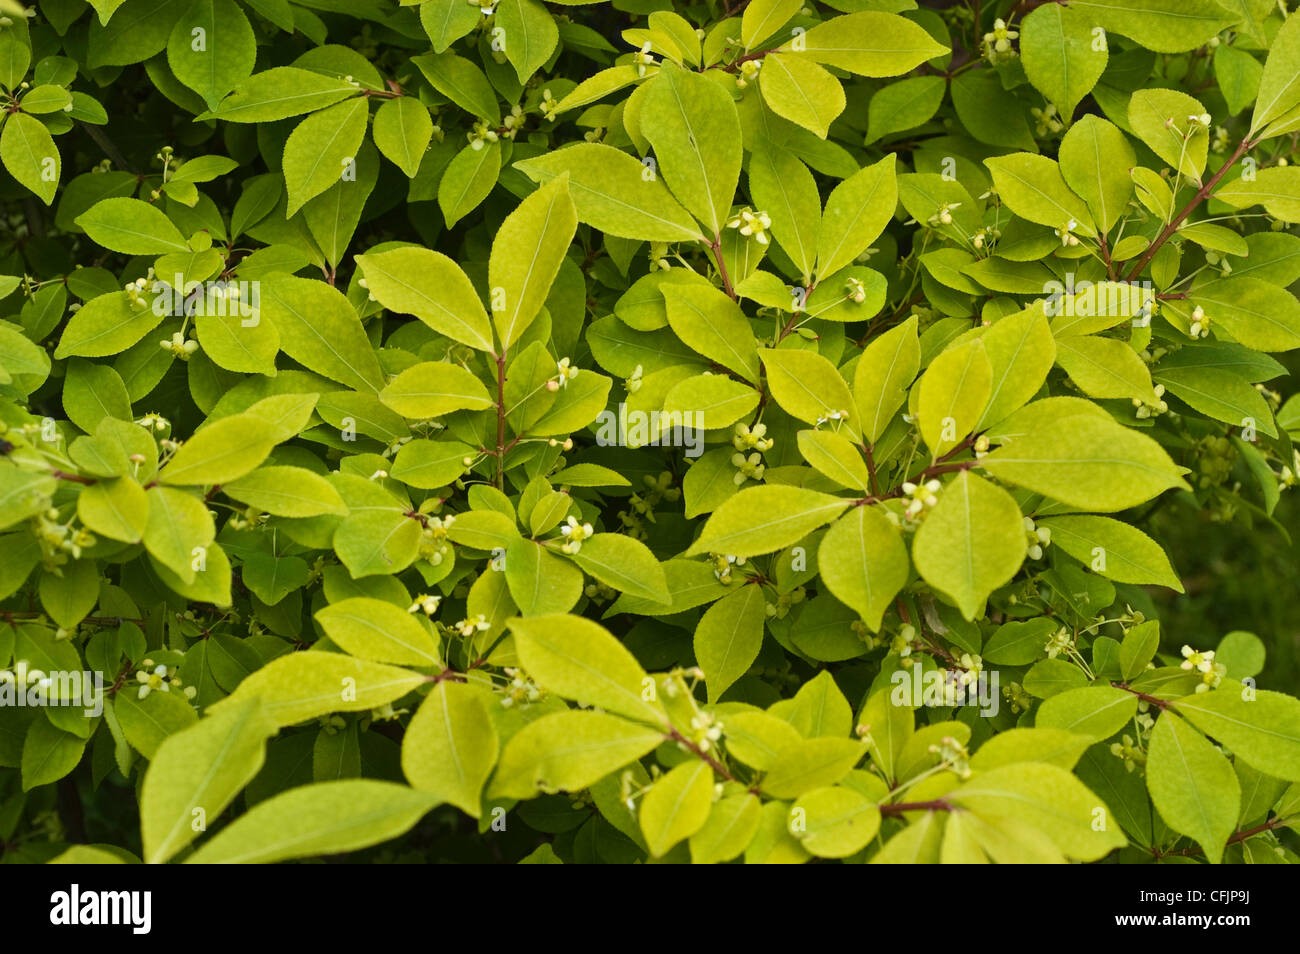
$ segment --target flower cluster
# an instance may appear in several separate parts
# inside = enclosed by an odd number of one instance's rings
[[[943,485],[936,478],[922,483],[905,482],[901,485],[901,489],[907,501],[904,511],[905,518],[910,521],[918,521],[923,518],[924,514],[935,507],[938,502],[938,495]]]
[[[1184,645],[1180,651],[1184,658],[1180,668],[1184,670],[1200,673],[1201,681],[1196,687],[1196,693],[1202,693],[1218,687],[1227,672],[1226,666],[1215,661],[1215,652],[1211,650],[1201,651],[1196,651],[1189,645]]]
[[[506,708],[517,706],[525,706],[538,701],[543,697],[544,691],[521,669],[507,666],[503,671],[509,681],[504,688],[501,705]]]
[[[437,611],[442,598],[441,596],[425,594],[420,594],[407,610],[412,614],[421,611],[430,616]]]
[[[710,560],[712,564],[715,578],[725,585],[730,585],[732,578],[731,572],[733,567],[741,567],[745,565],[745,558],[732,555],[710,554]]]
[[[1110,750],[1114,756],[1123,760],[1126,770],[1133,773],[1139,766],[1144,766],[1147,758],[1146,754],[1129,734],[1123,734],[1121,742],[1112,743]]]
[[[1031,559],[1038,560],[1043,558],[1043,547],[1050,545],[1051,539],[1051,532],[1049,528],[1037,526],[1031,517],[1026,516],[1023,521],[1024,528],[1028,539],[1028,554]]]
[[[984,34],[982,40],[985,55],[992,64],[997,64],[1014,58],[1016,54],[1011,42],[1019,37],[1018,31],[1009,29],[1004,19],[999,18],[994,21],[993,30]]]
[[[768,245],[769,237],[767,233],[771,226],[771,219],[766,212],[755,212],[747,207],[741,211],[727,222],[727,228],[738,229],[742,236],[751,237],[761,245]]]
[[[578,376],[579,368],[572,366],[570,358],[564,357],[557,362],[557,373],[556,377],[548,380],[546,384],[547,390],[554,392],[561,389]]]
[[[456,630],[464,637],[469,638],[480,632],[485,632],[491,629],[491,624],[481,612],[473,617],[468,617],[458,621],[455,625]]]
[[[562,552],[571,555],[576,555],[581,549],[582,541],[592,536],[595,531],[590,523],[580,523],[576,517],[570,515],[564,524],[559,527],[560,531],[565,540],[561,547]]]
[[[185,696],[191,699],[197,695],[197,688],[193,686],[184,687],[175,667],[170,668],[163,664],[155,665],[152,659],[145,658],[142,664],[145,668],[136,672],[136,679],[139,684],[137,697],[144,700],[152,691],[168,692],[173,688],[182,689]]]
[[[420,539],[419,550],[420,557],[426,560],[435,566],[440,565],[445,558],[450,547],[447,537],[447,532],[455,521],[455,516],[450,514],[444,517],[426,517]]]
[[[1048,658],[1056,658],[1063,653],[1072,654],[1074,650],[1074,640],[1067,628],[1061,627],[1051,636],[1044,646]]]
[[[1168,404],[1163,398],[1166,389],[1164,385],[1158,384],[1152,389],[1156,400],[1152,403],[1138,398],[1133,398],[1133,404],[1136,408],[1135,417],[1139,419],[1146,419],[1164,413],[1168,411]]]
[[[1190,317],[1191,322],[1188,334],[1192,339],[1203,338],[1208,338],[1210,329],[1210,319],[1201,306],[1197,305],[1193,310]]]

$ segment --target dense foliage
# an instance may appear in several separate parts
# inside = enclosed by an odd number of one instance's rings
[[[0,828],[5,861],[253,862],[365,851],[363,860],[634,862],[1300,861],[1300,707],[1296,687],[1292,486],[1299,470],[1300,400],[1285,401],[1288,353],[1300,347],[1300,167],[1300,19],[1272,0],[1086,0],[922,5],[906,0],[554,3],[526,0],[43,0],[34,10],[0,0],[0,453]]]

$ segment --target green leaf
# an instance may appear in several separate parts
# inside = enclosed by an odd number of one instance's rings
[[[1215,78],[1227,104],[1229,114],[1236,115],[1256,100],[1263,71],[1263,67],[1252,54],[1236,46],[1220,45],[1214,52],[1213,59]],[[1243,23],[1243,32],[1252,32],[1253,24]]]
[[[992,369],[982,339],[977,338],[965,344],[949,348],[933,360],[921,378],[916,416],[921,434],[935,459],[950,451],[964,439],[981,419],[992,392]]]
[[[148,519],[143,535],[143,542],[152,556],[187,582],[193,582],[196,571],[192,565],[197,549],[206,547],[215,539],[215,525],[211,514],[201,499],[193,494],[156,485],[146,491],[148,499]]]
[[[999,197],[1013,213],[1029,221],[1055,229],[1069,228],[1093,236],[1096,231],[1086,204],[1069,188],[1058,164],[1049,158],[1025,152],[985,159]]]
[[[77,355],[95,357],[117,354],[129,348],[160,323],[163,319],[143,301],[136,303],[124,292],[112,292],[92,298],[68,320],[54,354],[55,359]]]
[[[60,575],[46,573],[40,577],[38,589],[42,607],[55,623],[64,629],[71,630],[86,617],[98,602],[101,588],[98,567],[94,559],[81,559],[63,567]]]
[[[772,36],[792,18],[801,9],[798,0],[755,0],[744,8],[741,24],[741,40],[746,50],[752,50],[758,42]]]
[[[998,627],[985,643],[982,653],[984,660],[1005,665],[1027,665],[1043,657],[1048,639],[1059,627],[1051,618],[1041,617],[1032,620],[1007,622]]]
[[[453,482],[465,472],[464,458],[474,456],[474,449],[468,445],[455,441],[412,440],[403,446],[394,459],[390,473],[393,478],[411,487],[426,489],[436,489]]]
[[[209,820],[215,821],[243,788],[258,774],[265,760],[266,741],[275,731],[275,725],[264,717],[259,700],[252,699],[226,709],[168,737],[158,749],[146,773],[140,795],[143,854],[146,863],[164,863],[202,832]]]
[[[45,124],[26,113],[16,112],[9,115],[0,138],[0,160],[13,178],[36,195],[48,206],[52,204],[61,174],[61,156]]]
[[[940,108],[946,92],[946,82],[942,76],[915,76],[884,86],[873,95],[869,105],[867,143],[871,143],[891,135],[918,127],[929,121]]]
[[[1146,765],[1147,783],[1153,804],[1170,828],[1193,839],[1200,844],[1211,864],[1221,860],[1226,841],[1235,829],[1241,802],[1240,785],[1230,762],[1203,736],[1182,719],[1166,711],[1158,718],[1151,734]]]
[[[456,0],[432,0],[420,4],[419,9],[420,20],[433,45],[435,52],[442,53],[454,42],[470,33],[481,21],[481,10],[470,8]]]
[[[634,538],[614,533],[598,533],[582,541],[580,551],[569,556],[583,571],[605,584],[622,592],[667,604],[671,599],[665,574],[662,566],[647,546]]]
[[[1057,106],[1062,117],[1068,122],[1072,117],[1078,104],[1093,88],[1107,66],[1108,54],[1104,39],[1097,50],[1090,17],[1071,8],[1056,4],[1048,4],[1034,10],[1019,23],[1021,57],[1028,79],[1051,103]]]
[[[1041,660],[1033,665],[1023,680],[1023,686],[1028,693],[1041,699],[1047,699],[1069,690],[1087,686],[1090,680],[1076,665],[1063,659],[1049,658]]]
[[[208,485],[225,483],[248,474],[264,461],[278,441],[279,436],[274,426],[257,417],[244,414],[222,418],[205,427],[184,443],[160,474],[161,483],[176,485]]]
[[[662,287],[669,323],[676,335],[690,348],[738,373],[752,384],[759,382],[758,354],[752,331],[738,304],[721,291],[711,286],[667,284]]]
[[[1178,468],[1159,445],[1149,437],[1093,414],[1078,414],[1011,440],[981,460],[982,467],[994,476],[1077,508],[1114,513],[1150,499],[1166,489],[1185,486]]]
[[[415,666],[441,666],[438,644],[428,630],[412,614],[386,600],[363,597],[355,597],[330,604],[316,612],[315,618],[328,637],[348,654],[370,661]]]
[[[520,83],[526,83],[537,70],[549,60],[558,43],[559,34],[554,18],[538,0],[500,0],[495,7],[495,25],[501,32],[496,36],[503,44],[507,60],[514,66]]]
[[[569,195],[567,176],[560,176],[540,188],[521,203],[502,223],[493,242],[489,266],[493,319],[503,355],[527,329],[542,308],[575,233],[577,222],[576,210]]]
[[[279,351],[279,335],[274,325],[247,317],[232,309],[228,314],[205,314],[194,316],[194,329],[204,354],[217,365],[225,370],[253,374],[276,375],[275,359]],[[222,301],[222,311],[226,310]]]
[[[770,393],[783,410],[800,420],[817,425],[833,420],[841,422],[839,426],[847,435],[857,437],[858,425],[851,412],[854,402],[849,388],[833,364],[816,352],[792,349],[763,349],[757,353],[762,360]]]
[[[844,91],[838,80],[828,71],[816,63],[793,54],[772,53],[764,57],[762,70],[759,75],[759,85],[764,102],[774,113],[808,130],[820,138],[825,139],[830,125],[845,109],[846,101]]]
[[[454,805],[474,818],[480,818],[483,786],[495,766],[498,753],[498,734],[488,711],[484,691],[479,687],[443,680],[434,687],[410,721],[402,740],[401,759],[403,772],[413,787]]]
[[[1226,203],[1237,210],[1261,204],[1270,215],[1286,222],[1300,221],[1300,169],[1289,166],[1258,169],[1249,180],[1244,176],[1234,179],[1218,188],[1213,195],[1215,199]],[[1179,230],[1186,234],[1187,226]],[[1241,238],[1231,233],[1237,240]],[[1200,225],[1203,230],[1208,226]]]
[[[765,485],[745,489],[726,501],[710,516],[700,535],[687,551],[687,556],[710,552],[749,557],[778,550],[797,542],[813,530],[837,516],[850,504],[849,500],[791,486]]]
[[[1109,32],[1116,32],[1135,41],[1147,49],[1162,53],[1180,53],[1202,46],[1207,40],[1235,24],[1238,20],[1215,0],[1071,0],[1070,6],[1086,16]]]
[[[162,743],[171,735],[180,732],[197,721],[197,713],[179,692],[151,692],[143,699],[130,690],[117,694],[113,701],[113,711],[127,742],[147,759],[153,759]]]
[[[870,477],[861,454],[848,439],[835,432],[811,430],[798,431],[797,440],[800,453],[808,464],[839,485],[848,488],[865,492],[869,490]]]
[[[311,70],[282,66],[262,71],[241,83],[209,113],[201,114],[197,120],[217,119],[237,123],[267,123],[321,109],[358,93],[357,87],[340,77],[328,76]]]
[[[1056,341],[1056,361],[1085,395],[1098,398],[1132,399],[1152,404],[1157,400],[1146,364],[1129,343],[1115,339],[1096,336],[1071,336],[1059,336]]]
[[[812,790],[834,784],[844,778],[862,758],[866,751],[863,743],[844,738],[820,737],[800,741],[780,751],[761,784],[762,790],[774,798],[796,798]]]
[[[912,316],[898,326],[872,340],[860,357],[855,368],[853,392],[863,437],[871,444],[879,439],[906,398],[908,390],[920,367],[920,348],[918,334],[918,318]]]
[[[485,143],[482,139],[473,144],[465,146],[447,166],[438,185],[437,199],[448,227],[452,226],[478,207],[496,185],[501,168],[502,158],[502,145],[498,142]]]
[[[819,550],[818,565],[823,581],[832,594],[859,614],[874,633],[879,629],[883,615],[907,580],[910,566],[907,551],[898,528],[875,506],[863,505],[854,508],[834,523],[823,538]]]
[[[1137,712],[1138,696],[1124,690],[1107,686],[1089,686],[1056,694],[1042,703],[1035,717],[1035,726],[1060,729],[1086,736],[1096,743],[1108,739],[1130,722]]]
[[[483,510],[471,511],[456,515],[455,525],[448,530],[448,535],[454,542],[482,550],[491,550],[499,546],[505,547],[520,537],[515,526],[514,520],[498,512]]]
[[[939,863],[941,839],[945,831],[939,812],[926,812],[906,828],[899,832],[887,841],[882,849],[871,858],[869,864],[906,864]]]
[[[791,817],[798,820],[802,827],[797,835],[803,847],[813,855],[826,858],[845,858],[861,850],[874,838],[880,827],[881,814],[876,804],[862,794],[850,788],[838,785],[814,789],[799,796],[791,810]]]
[[[7,14],[11,16],[11,25],[0,36],[0,85],[7,90],[15,90],[24,79],[31,64],[32,52],[30,33],[25,15],[21,11],[6,7]],[[100,2],[112,2],[115,6],[120,4],[123,0],[100,0]],[[20,19],[14,18],[15,12]]]
[[[437,55],[413,57],[412,61],[437,91],[461,108],[494,126],[499,125],[501,117],[497,96],[491,84],[478,66],[466,59],[451,53],[441,53]]]
[[[101,480],[83,490],[77,499],[77,514],[89,530],[107,537],[129,543],[139,542],[145,532],[149,510],[149,501],[146,493],[134,479],[127,477]]]
[[[261,318],[272,322],[279,334],[283,352],[309,369],[360,391],[378,392],[384,385],[384,375],[359,318],[351,303],[339,291],[320,281],[290,277],[278,277],[261,285]]]
[[[334,712],[368,711],[398,699],[427,680],[421,674],[332,652],[296,652],[274,659],[242,681],[235,692],[208,710],[214,713],[249,698],[261,696],[267,714],[280,726],[292,725]]]
[[[667,721],[661,706],[651,702],[655,699],[653,682],[628,650],[599,624],[577,617],[559,614],[509,621],[521,664],[539,685],[563,697],[646,722],[662,725]]]
[[[1208,151],[1209,131],[1207,126],[1191,122],[1190,117],[1205,114],[1205,107],[1197,100],[1180,91],[1165,89],[1143,89],[1134,93],[1128,107],[1128,118],[1131,129],[1157,156],[1185,175],[1198,182],[1205,167]]]
[[[258,804],[203,845],[186,863],[203,864],[252,864],[352,851],[395,838],[410,830],[437,802],[435,796],[389,782],[357,779],[323,782],[294,788]]]
[[[810,282],[815,263],[821,211],[821,201],[814,178],[803,163],[789,151],[773,147],[752,152],[748,171],[750,194],[757,207],[770,214],[772,234],[790,257],[806,284]]]
[[[48,719],[40,716],[32,722],[22,743],[21,768],[22,788],[24,792],[58,781],[73,771],[81,760],[87,743],[84,739],[55,727]]]
[[[358,256],[357,263],[365,278],[369,291],[384,307],[396,312],[414,315],[435,331],[482,351],[493,351],[492,329],[483,306],[467,276],[453,260],[437,252],[412,246]]]
[[[1122,677],[1126,680],[1134,679],[1144,672],[1158,650],[1160,639],[1160,629],[1158,620],[1152,620],[1130,627],[1127,631],[1121,644],[1119,656]]]
[[[981,772],[969,782],[944,797],[982,817],[1016,820],[1044,834],[1065,855],[1081,861],[1097,860],[1127,843],[1125,836],[1105,803],[1066,770],[1047,763],[1026,762],[1008,765]]]
[[[1227,634],[1221,639],[1216,651],[1215,661],[1224,665],[1227,669],[1227,677],[1233,679],[1243,679],[1257,675],[1262,671],[1267,653],[1263,643],[1255,634],[1238,630]]]
[[[545,792],[581,790],[646,754],[664,740],[663,732],[629,722],[616,716],[590,711],[571,710],[545,715],[529,724],[507,741],[488,791],[490,798],[530,798]]]
[[[334,487],[324,478],[303,468],[286,466],[266,466],[257,469],[234,481],[223,484],[222,494],[271,514],[288,517],[309,517],[324,514],[347,514],[348,509]]]
[[[1169,704],[1198,728],[1227,746],[1235,756],[1266,775],[1290,781],[1300,781],[1300,700],[1282,693],[1262,690],[1235,690],[1226,686],[1216,691],[1190,695]]]
[[[675,384],[664,398],[663,411],[665,415],[680,415],[683,422],[694,420],[697,428],[708,430],[728,427],[752,412],[760,402],[761,394],[748,385],[717,374],[705,373],[687,378]],[[665,423],[660,425],[661,433],[666,433],[674,425]],[[690,426],[684,423],[683,428]]]
[[[872,165],[864,167],[838,184],[828,196],[817,241],[817,276],[819,281],[830,276],[851,263],[877,239],[894,214],[898,204],[898,192],[895,156],[890,154]]]
[[[728,715],[725,725],[727,752],[743,763],[761,771],[766,770],[773,764],[781,750],[798,743],[801,737],[796,729],[784,720],[762,712],[748,710]]]
[[[422,530],[419,522],[406,516],[401,508],[384,508],[352,514],[337,526],[331,540],[334,550],[354,578],[376,575],[388,575],[400,572],[410,565],[418,556]]]
[[[824,669],[803,685],[791,700],[785,700],[772,706],[770,712],[780,712],[804,737],[843,737],[849,735],[852,729],[852,712],[847,700],[829,671]]]
[[[1259,88],[1252,117],[1250,134],[1252,138],[1270,122],[1292,111],[1300,102],[1300,21],[1288,16],[1274,38],[1259,82]]]
[[[766,602],[762,587],[757,585],[745,585],[710,606],[699,622],[694,633],[694,649],[696,658],[704,673],[710,703],[716,702],[730,686],[746,673],[757,657],[762,644]]]
[[[596,143],[580,143],[516,164],[517,168],[535,181],[544,183],[563,173],[569,174],[569,189],[579,220],[611,236],[661,242],[703,241],[698,227],[657,176],[653,168],[610,146]]]
[[[355,98],[326,108],[308,117],[297,126],[286,142],[283,157],[287,199],[286,215],[291,217],[309,200],[338,182],[346,182],[365,135],[368,117],[368,101],[364,98]]]
[[[176,21],[170,33],[166,49],[168,64],[177,80],[200,95],[210,109],[216,109],[220,100],[238,84],[248,80],[256,59],[256,36],[244,13],[233,0],[199,0],[187,8]]]
[[[944,55],[948,50],[939,44],[918,24],[892,13],[865,11],[835,17],[810,29],[800,39],[788,41],[780,48],[784,51],[797,50],[810,59],[862,76],[881,77],[903,75],[928,60]]]
[[[493,406],[493,402],[483,384],[470,372],[458,365],[443,361],[431,361],[414,365],[401,373],[379,394],[382,402],[406,418],[423,419],[441,416],[460,409],[480,410]]]
[[[1022,564],[1026,553],[1026,542],[1019,506],[1005,490],[968,472],[963,472],[940,491],[938,504],[929,512],[913,540],[912,557],[919,573],[927,582],[950,597],[967,620],[974,619],[990,593],[1011,579]]]
[[[707,233],[719,238],[732,206],[742,164],[741,128],[733,100],[720,85],[703,75],[666,66],[647,86],[640,108],[640,129],[653,148],[660,170],[677,198],[706,226]]]
[[[693,835],[703,827],[712,808],[713,784],[713,772],[709,765],[699,760],[692,760],[672,769],[651,787],[642,800],[639,812],[639,824],[652,857],[661,857],[679,842]]]
[[[111,250],[131,255],[156,255],[177,251],[188,252],[189,248],[181,232],[159,208],[137,199],[120,197],[101,200],[74,220],[93,241]]]
[[[427,107],[414,98],[405,96],[385,102],[376,113],[373,125],[372,134],[376,147],[411,179],[415,178],[432,137],[433,124]]]
[[[1246,276],[1209,281],[1191,289],[1188,299],[1162,302],[1162,317],[1177,316],[1180,329],[1190,328],[1192,310],[1199,306],[1210,319],[1226,330],[1233,340],[1258,351],[1284,351],[1300,347],[1300,301],[1285,289],[1264,280]]]
[[[695,864],[709,864],[729,861],[744,852],[758,831],[762,813],[762,805],[757,797],[749,793],[726,796],[714,803],[705,824],[690,837],[691,861]]]
[[[1051,542],[1099,574],[1124,583],[1162,585],[1183,593],[1183,587],[1161,546],[1138,529],[1120,521],[1105,517],[1080,515],[1043,518],[1038,525],[1051,531]]]
[[[1025,404],[1042,386],[1055,361],[1057,346],[1045,317],[1038,308],[1030,308],[1017,314],[1007,316],[997,321],[980,337],[991,369],[990,397],[975,427],[976,432],[998,423]]]
[[[1115,125],[1095,115],[1085,115],[1072,125],[1063,138],[1059,149],[1060,171],[1070,189],[1085,200],[1096,224],[1104,232],[1109,232],[1124,211],[1133,192],[1133,182],[1129,172],[1138,162],[1128,139]]]

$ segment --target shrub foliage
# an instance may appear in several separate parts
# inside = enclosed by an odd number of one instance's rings
[[[533,0],[43,0],[35,10],[0,0],[4,235],[0,242],[0,665],[0,828],[21,860],[253,862],[328,855],[401,839],[367,857],[629,862],[1297,860],[1287,840],[1300,807],[1300,700],[1265,688],[1264,643],[1248,633],[1161,632],[1153,593],[1183,590],[1174,560],[1148,531],[1155,506],[1269,528],[1280,492],[1295,482],[1300,406],[1272,390],[1300,336],[1297,136],[1300,126],[1300,20],[1280,4],[1145,0],[920,6],[908,0],[556,3]]]

